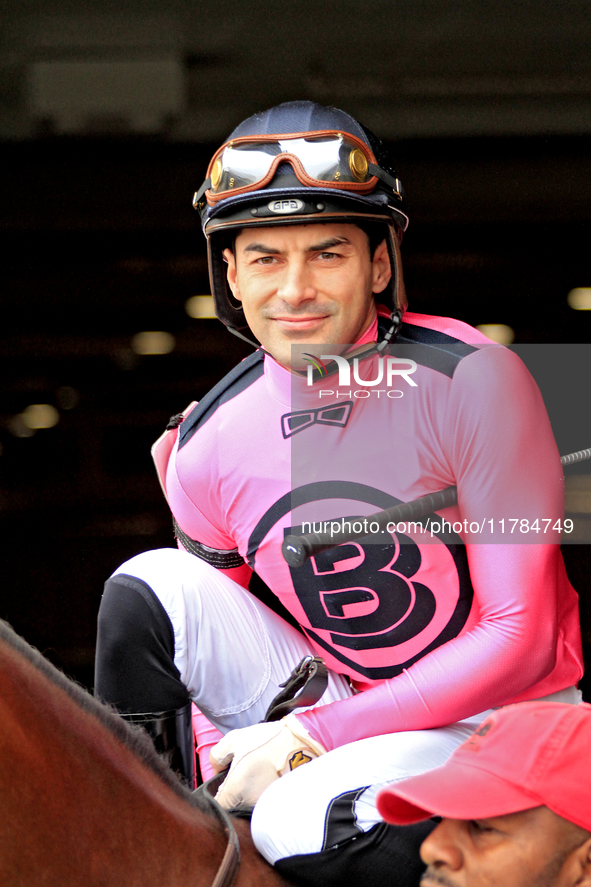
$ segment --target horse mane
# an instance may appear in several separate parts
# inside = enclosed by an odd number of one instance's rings
[[[168,766],[156,752],[150,739],[142,728],[128,723],[120,716],[114,708],[97,700],[85,689],[51,664],[41,653],[30,645],[22,638],[4,621],[0,619],[0,639],[22,656],[55,685],[67,694],[82,710],[95,718],[132,752],[174,792],[193,807],[203,809],[198,797],[184,787]]]

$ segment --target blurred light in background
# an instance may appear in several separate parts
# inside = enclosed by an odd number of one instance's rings
[[[25,426],[32,430],[48,429],[54,427],[59,421],[59,414],[56,408],[48,404],[32,404],[27,407],[21,415],[22,420]]]
[[[134,335],[131,345],[133,352],[140,355],[158,355],[169,354],[174,350],[176,343],[174,336],[168,332],[158,331],[144,331]]]
[[[504,345],[509,345],[513,343],[515,338],[514,330],[509,326],[505,324],[481,324],[476,327],[481,333],[496,343]]]
[[[57,409],[53,406],[49,404],[31,404],[21,413],[13,417],[8,424],[9,429],[13,436],[23,438],[32,437],[37,430],[53,428],[59,421],[59,414]]]
[[[60,386],[56,392],[56,399],[59,407],[64,410],[70,410],[74,409],[79,405],[80,399],[80,394],[78,390],[70,386]]]
[[[570,308],[576,310],[591,310],[591,287],[579,287],[571,290],[567,296],[567,302]]]
[[[570,475],[565,478],[565,508],[569,513],[580,514],[591,514],[591,475]]]
[[[215,318],[214,302],[212,295],[197,295],[188,299],[185,304],[186,313],[191,317],[195,319],[206,319]]]
[[[27,438],[32,437],[35,433],[35,431],[25,424],[22,414],[20,414],[11,418],[8,423],[8,428],[10,432],[14,437],[23,438]]]

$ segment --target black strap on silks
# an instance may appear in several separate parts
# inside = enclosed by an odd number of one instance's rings
[[[279,686],[283,688],[272,701],[268,708],[264,718],[264,722],[279,720],[297,708],[312,706],[321,698],[328,684],[328,670],[322,658],[308,655],[295,667],[287,680]]]

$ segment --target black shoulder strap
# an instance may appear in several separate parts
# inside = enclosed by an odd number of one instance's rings
[[[203,397],[181,425],[179,436],[179,449],[183,447],[191,438],[198,428],[212,416],[219,407],[249,387],[261,377],[264,371],[264,354],[259,350],[248,356],[235,367]]]

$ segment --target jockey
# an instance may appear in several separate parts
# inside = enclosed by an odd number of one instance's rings
[[[440,765],[495,707],[535,699],[578,703],[582,662],[577,596],[568,581],[558,545],[564,498],[561,464],[540,393],[519,358],[460,321],[408,312],[399,249],[408,221],[401,184],[379,139],[346,113],[309,102],[289,102],[243,121],[214,156],[194,200],[207,240],[211,284],[218,317],[236,334],[261,344],[202,400],[175,418],[153,451],[163,489],[172,510],[179,548],[146,552],[124,563],[107,582],[99,616],[95,692],[164,741],[191,766],[190,703],[197,705],[221,738],[210,754],[215,771],[232,765],[217,797],[224,806],[254,805],[251,830],[257,847],[285,876],[301,884],[346,883],[358,869],[370,885],[396,875],[401,884],[416,884],[421,868],[417,849],[433,823],[398,828],[383,823],[374,801],[381,787]],[[280,549],[284,536],[359,523],[381,509],[450,487],[457,484],[458,503],[426,519],[377,531],[367,519],[367,536],[320,553],[298,568],[286,564]],[[260,723],[291,669],[306,655],[322,656],[329,668],[328,687],[317,705],[272,723]],[[268,608],[249,590],[254,572],[265,582],[284,615]]]

